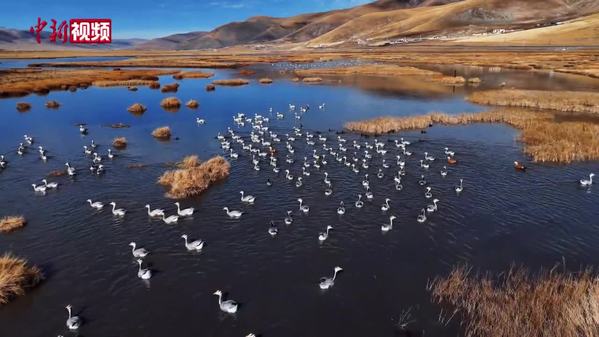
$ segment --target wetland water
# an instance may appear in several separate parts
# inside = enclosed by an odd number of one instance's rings
[[[185,79],[176,94],[140,87],[136,93],[120,87],[98,88],[0,100],[0,150],[10,163],[0,174],[0,200],[2,214],[24,214],[28,220],[26,228],[9,235],[0,235],[0,252],[10,251],[40,266],[48,278],[35,289],[0,309],[0,336],[68,336],[244,336],[251,332],[264,336],[403,336],[396,325],[403,311],[411,310],[411,335],[444,336],[459,334],[457,321],[445,326],[436,321],[440,308],[430,302],[426,281],[449,272],[453,265],[466,262],[481,270],[500,271],[515,263],[536,269],[564,261],[568,270],[599,263],[599,193],[578,187],[577,180],[599,170],[597,162],[561,166],[529,164],[517,141],[518,131],[503,125],[435,126],[425,134],[410,132],[376,138],[386,144],[388,169],[381,168],[382,155],[374,153],[370,167],[357,174],[328,155],[328,164],[320,169],[310,167],[301,187],[285,178],[284,169],[301,176],[303,157],[324,152],[320,140],[312,147],[301,136],[293,143],[295,164],[284,161],[286,133],[293,135],[292,127],[302,125],[304,133],[321,131],[330,146],[337,146],[336,133],[346,121],[385,115],[408,115],[439,111],[454,113],[484,110],[463,100],[462,91],[446,89],[431,96],[407,92],[401,84],[384,85],[380,79],[356,78],[339,84],[307,85],[278,78],[266,68],[256,75],[269,74],[276,80],[272,85],[251,84],[240,88],[218,87],[214,93],[203,91],[209,80]],[[246,140],[252,128],[236,126],[231,118],[241,111],[251,118],[256,112],[270,118],[269,127],[283,140],[279,145],[281,173],[276,174],[264,159],[256,172],[249,156],[237,143],[231,146],[241,157],[233,161],[229,179],[212,187],[200,197],[181,200],[183,206],[196,208],[196,214],[173,225],[149,219],[143,207],[145,203],[173,214],[177,210],[155,182],[167,165],[189,154],[198,154],[202,160],[223,152],[215,136],[229,127]],[[106,173],[99,176],[90,173],[81,147],[94,140],[104,158],[112,138],[125,135],[130,144],[112,160],[105,158]],[[36,196],[31,187],[53,170],[63,169],[66,160],[78,169],[78,176],[49,178],[61,184],[58,190]],[[392,180],[398,169],[394,158],[400,152],[391,141],[403,137],[410,142],[402,191],[397,191]],[[152,252],[144,261],[155,273],[148,283],[136,277],[137,267],[128,245],[132,240]],[[418,181],[423,173],[435,197],[440,199],[439,209],[422,224],[415,221],[421,209],[430,203]],[[200,108],[167,112],[158,107],[161,99],[168,96],[199,100]],[[25,133],[48,150],[49,160],[43,163],[33,147],[21,158],[15,152]],[[88,206],[85,200],[114,201],[129,212],[123,219],[115,219],[107,208],[98,212]],[[219,289],[241,304],[236,316],[220,312],[214,290]],[[76,334],[66,330],[64,306],[70,303],[85,322]],[[358,210],[354,205],[358,193],[365,194],[361,182],[368,172],[374,199]],[[443,179],[440,174],[446,146],[454,150],[459,161]],[[201,254],[186,252],[181,234],[207,242]],[[166,143],[154,140],[149,132],[162,125],[170,125],[174,138]],[[318,286],[320,276],[330,276],[335,266],[343,267],[332,289],[321,291]],[[136,101],[149,107],[143,116],[130,115],[125,109]],[[291,104],[312,106],[298,121],[287,106]],[[419,161],[425,151],[437,158],[428,170],[421,169]],[[225,206],[246,212],[239,220],[230,220],[221,208]],[[344,133],[348,148],[355,141],[374,143],[374,139]],[[14,110],[16,101],[29,101],[33,108],[25,114]],[[256,196],[255,205],[241,204],[239,190]],[[334,227],[327,241],[319,245],[318,235],[328,224]],[[514,171],[512,161],[521,159],[530,167],[527,173]],[[397,217],[392,230],[384,234],[380,230],[391,214]],[[324,170],[332,181],[333,194],[325,197]],[[300,197],[311,207],[308,215],[301,214],[296,199]],[[51,98],[61,103],[59,110],[47,109],[42,105]],[[278,235],[272,238],[267,232],[271,219],[278,225]],[[235,71],[217,70],[215,78],[236,77]],[[79,135],[77,123],[87,123],[89,135]],[[282,224],[287,210],[293,210],[293,224]],[[391,198],[391,210],[385,213],[380,210],[385,198]],[[106,126],[121,121],[132,128],[112,129]],[[457,196],[453,187],[464,178],[464,191]],[[345,201],[346,215],[336,213],[340,201]],[[142,169],[127,168],[132,163],[146,164]],[[196,125],[196,117],[206,118],[206,125]],[[161,84],[174,82],[170,77],[162,77]],[[277,111],[284,113],[284,119],[274,118]],[[377,177],[378,167],[384,171],[383,179]]]

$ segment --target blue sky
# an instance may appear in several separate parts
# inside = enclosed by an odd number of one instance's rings
[[[370,2],[370,0],[202,0],[197,1],[189,0],[54,0],[47,1],[18,0],[5,2],[0,13],[0,26],[11,28],[28,29],[36,22],[38,16],[49,22],[53,18],[59,21],[75,18],[109,18],[113,20],[113,38],[127,38],[136,37],[149,38],[190,31],[210,30],[222,24],[234,21],[239,21],[255,15],[284,16],[349,7]]]

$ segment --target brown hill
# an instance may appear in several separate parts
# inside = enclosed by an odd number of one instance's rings
[[[330,31],[353,19],[369,13],[419,7],[426,7],[440,5],[461,0],[381,0],[371,3],[351,8],[325,12],[304,14],[286,18],[279,18],[263,16],[257,16],[241,22],[234,22],[223,25],[209,32],[196,32],[174,35],[152,40],[138,46],[138,48],[149,49],[194,49],[217,48],[242,44],[252,44],[276,42],[302,42],[310,40]]]

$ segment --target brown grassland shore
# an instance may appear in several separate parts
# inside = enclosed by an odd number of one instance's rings
[[[589,113],[599,114],[599,93],[578,91],[549,91],[527,90],[492,90],[475,92],[468,96],[467,100],[474,103],[488,105],[518,107],[525,107],[554,110],[559,111]]]
[[[426,129],[430,124],[455,125],[465,125],[475,123],[503,123],[521,130],[520,140],[524,144],[523,151],[536,162],[570,163],[576,161],[599,160],[599,124],[565,119],[558,113],[546,111],[537,111],[529,109],[507,108],[499,108],[492,111],[454,115],[439,113],[406,117],[381,117],[363,121],[349,122],[345,124],[345,130],[366,134],[379,134],[409,130]]]
[[[450,85],[462,85],[467,82],[462,76],[446,76],[439,72],[408,66],[402,66],[390,64],[367,64],[361,65],[343,67],[323,68],[318,68],[297,70],[293,73],[299,77],[303,77],[307,78],[317,76],[342,76],[363,75],[372,76],[395,77],[417,77],[422,80],[427,81],[437,82]]]
[[[149,84],[158,80],[158,75],[169,74],[175,73],[177,71],[149,69],[124,70],[92,69],[73,69],[69,70],[41,69],[29,68],[31,69],[9,69],[0,71],[0,97],[7,97],[24,96],[32,93],[45,94],[52,90],[74,90],[96,84],[100,86],[124,85],[129,86],[132,82],[136,85]],[[135,82],[128,81],[135,80]]]
[[[497,67],[525,70],[544,70],[583,75],[599,78],[599,58],[595,49],[588,49],[527,48],[456,46],[415,45],[411,46],[359,49],[341,49],[337,50],[317,49],[301,49],[294,51],[273,50],[268,52],[236,48],[216,51],[142,51],[130,50],[108,51],[0,51],[0,58],[48,58],[90,56],[126,56],[130,59],[90,62],[60,62],[53,64],[38,64],[47,66],[76,67],[86,66],[95,67],[160,67],[235,68],[258,63],[293,62],[310,62],[330,60],[349,59],[383,62],[406,65],[458,65]]]
[[[467,337],[483,336],[490,337],[526,336],[595,337],[599,335],[599,278],[591,269],[576,273],[559,272],[554,269],[533,274],[522,268],[513,268],[498,276],[473,273],[469,267],[458,266],[446,277],[435,279],[428,287],[434,301],[448,308],[440,320],[459,319]]]

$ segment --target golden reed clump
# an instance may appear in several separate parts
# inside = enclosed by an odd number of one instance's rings
[[[26,219],[22,216],[5,216],[7,217],[0,218],[0,232],[4,233],[11,232],[15,230],[19,229],[25,226],[26,222]]]
[[[6,254],[0,257],[0,305],[5,304],[15,297],[24,295],[26,289],[36,286],[43,278],[43,276],[39,268],[29,265],[26,260]]]
[[[165,140],[170,139],[171,135],[171,132],[170,127],[166,126],[162,127],[160,127],[153,130],[152,135],[154,138]]]
[[[475,92],[468,96],[467,100],[474,103],[480,104],[501,106],[522,107],[553,110],[566,112],[599,113],[599,93],[592,92],[570,91],[551,91],[529,90],[505,89],[503,90],[494,90]]]
[[[238,86],[245,85],[249,84],[249,80],[243,79],[237,78],[239,79],[225,79],[215,80],[211,83],[215,85],[230,86]]]
[[[187,156],[177,165],[177,169],[167,171],[159,178],[158,183],[169,188],[166,194],[167,198],[179,199],[198,195],[210,187],[211,184],[227,178],[230,173],[230,165],[227,160],[220,156],[214,157],[204,162],[200,162],[197,156]]]
[[[269,84],[273,83],[273,80],[270,78],[260,78],[259,81],[259,83],[264,84]]]
[[[114,139],[113,140],[112,144],[114,148],[119,149],[123,149],[127,147],[127,139],[124,137],[118,137]]]
[[[173,83],[171,84],[167,84],[162,86],[161,91],[162,92],[164,93],[169,92],[177,92],[178,90],[179,84],[177,83]]]
[[[477,274],[473,275],[470,268],[463,266],[455,267],[447,277],[435,279],[429,286],[434,301],[442,305],[452,307],[451,312],[459,314],[466,337],[503,337],[524,336],[599,337],[599,277],[591,270],[575,273],[560,273],[553,270],[540,272],[533,275],[523,268],[513,268],[497,277]]]
[[[215,74],[210,72],[193,71],[195,72],[189,71],[183,71],[173,75],[173,78],[178,80],[182,79],[191,78],[207,78],[211,77]]]
[[[162,108],[169,109],[176,109],[180,107],[181,106],[181,102],[178,98],[174,97],[168,97],[163,99],[162,99],[160,104]]]
[[[430,124],[461,125],[475,123],[504,123],[521,130],[520,140],[524,143],[524,152],[532,157],[534,161],[539,162],[569,163],[576,161],[599,160],[599,125],[594,123],[579,121],[560,121],[558,116],[554,113],[520,109],[497,109],[492,111],[467,114],[451,115],[440,113],[403,117],[381,117],[370,120],[346,123],[345,127],[348,131],[369,134],[381,134],[406,130],[414,130],[427,128]]]
[[[139,103],[135,103],[130,106],[129,106],[127,110],[131,113],[134,114],[143,114],[147,109],[145,106]]]
[[[190,99],[186,104],[187,107],[190,108],[197,108],[199,105],[198,101],[193,99]]]
[[[100,87],[127,86],[125,87],[144,86],[149,86],[153,84],[158,82],[154,80],[136,79],[131,79],[129,80],[101,80],[92,82],[92,85]]]

